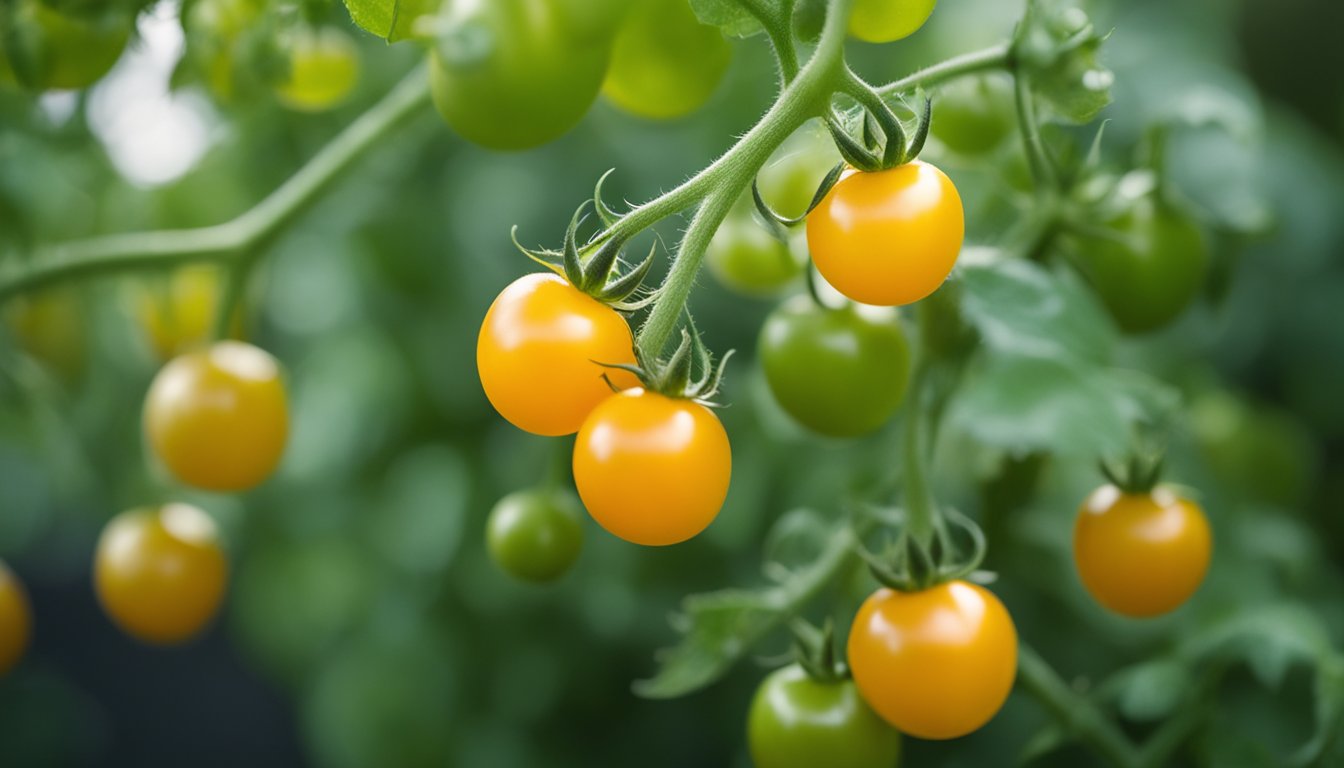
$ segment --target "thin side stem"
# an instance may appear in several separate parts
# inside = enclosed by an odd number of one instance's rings
[[[921,70],[901,79],[877,88],[877,92],[885,97],[922,87],[926,88],[964,76],[986,71],[1005,69],[1012,69],[1010,47],[1007,42],[958,56]]]
[[[257,246],[280,231],[316,200],[347,168],[429,102],[427,71],[422,66],[406,77],[388,95],[352,123],[297,172],[259,204],[227,223],[199,228],[118,234],[43,246],[24,259],[16,259],[0,271],[0,302],[17,294],[66,279],[142,268],[162,268],[193,261],[224,261]]]
[[[906,511],[906,532],[919,543],[926,545],[932,541],[937,525],[936,518],[937,512],[927,478],[927,466],[924,451],[926,425],[921,405],[928,378],[922,362],[915,374],[904,427],[903,454],[903,482]]]
[[[1047,153],[1042,139],[1029,80],[1025,75],[1019,72],[1014,76],[1014,86],[1017,114],[1025,150],[1033,180],[1038,193],[1053,192],[1058,188],[1058,182],[1053,165]]]
[[[1029,693],[1064,727],[1087,743],[1100,755],[1119,768],[1134,768],[1142,763],[1139,752],[1127,736],[1087,698],[1076,693],[1035,651],[1025,644],[1020,644],[1019,649],[1018,683]]]

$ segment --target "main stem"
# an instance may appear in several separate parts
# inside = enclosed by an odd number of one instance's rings
[[[418,68],[399,83],[387,96],[353,122],[296,173],[259,204],[227,223],[199,228],[118,234],[43,246],[26,258],[11,260],[11,267],[0,271],[0,303],[16,294],[70,278],[137,268],[160,268],[193,261],[227,261],[241,253],[261,246],[315,201],[342,172],[430,101],[426,69]]]
[[[739,196],[746,190],[774,151],[809,119],[824,113],[844,71],[843,49],[848,17],[853,0],[832,0],[823,32],[814,54],[765,115],[738,143],[700,174],[664,196],[631,211],[608,230],[604,237],[637,232],[670,214],[688,208],[698,200],[701,204],[678,248],[677,256],[659,291],[658,299],[636,339],[643,354],[656,358],[674,332],[711,239]]]
[[[1019,682],[1059,723],[1085,741],[1113,765],[1126,768],[1140,765],[1141,759],[1137,749],[1119,728],[1086,698],[1078,694],[1029,646],[1022,644],[1019,649]]]

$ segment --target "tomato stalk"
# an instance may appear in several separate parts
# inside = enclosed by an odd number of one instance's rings
[[[1059,182],[1054,166],[1045,148],[1041,135],[1029,78],[1021,72],[1014,72],[1014,86],[1016,109],[1026,155],[1033,180],[1039,195],[1047,192],[1051,194],[1057,191]]]
[[[1126,735],[1086,697],[1076,692],[1026,643],[1019,645],[1018,683],[1040,702],[1059,723],[1085,740],[1100,754],[1114,765],[1128,768],[1141,765],[1139,752]]]
[[[914,539],[920,546],[927,547],[931,542],[936,531],[938,513],[927,479],[927,469],[924,453],[926,438],[925,433],[926,425],[920,409],[928,378],[925,364],[921,361],[916,368],[908,412],[904,424],[903,446],[904,494],[906,513],[906,534]]]

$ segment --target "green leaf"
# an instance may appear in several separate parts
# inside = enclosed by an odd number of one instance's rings
[[[748,37],[764,32],[760,22],[748,9],[742,0],[690,0],[691,7],[702,23],[721,28],[724,33],[736,37]],[[754,0],[774,12],[779,0]]]
[[[787,574],[780,584],[755,590],[732,589],[690,596],[684,600],[681,613],[673,617],[672,625],[683,635],[678,644],[658,654],[659,669],[653,677],[636,682],[633,687],[636,694],[648,698],[671,698],[691,693],[718,680],[759,643],[779,628],[825,586],[836,578],[854,556],[853,537],[847,524],[837,521],[828,532],[825,545],[812,562],[791,571],[774,570]],[[799,519],[796,513],[785,518],[792,527]]]
[[[1181,702],[1192,682],[1188,670],[1183,664],[1171,659],[1159,659],[1134,666],[1118,674],[1114,682],[1119,686],[1117,703],[1120,711],[1127,719],[1137,722],[1150,722],[1160,720],[1170,716]]]
[[[438,4],[437,0],[344,0],[353,22],[365,30],[392,43],[417,37],[414,29],[416,21],[422,17],[436,12]]]
[[[1085,13],[1070,0],[1042,0],[1029,5],[1015,42],[1017,55],[1029,77],[1036,94],[1063,119],[1080,124],[1088,122],[1112,100],[1110,90],[1114,80],[1114,74],[1098,62],[1098,53],[1107,36],[1098,34]]]

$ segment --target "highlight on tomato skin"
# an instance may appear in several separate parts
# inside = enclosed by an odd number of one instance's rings
[[[122,631],[138,640],[155,645],[176,645],[198,635],[215,618],[226,593],[229,570],[216,525],[209,515],[193,505],[172,503],[160,507],[125,511],[108,522],[98,540],[94,562],[94,587],[103,610]]]
[[[1205,513],[1198,504],[1161,485],[1146,493],[1127,493],[1111,484],[1099,487],[1080,505],[1073,532],[1073,555],[1079,577],[1089,594],[1100,604],[1115,613],[1134,618],[1151,618],[1176,610],[1193,596],[1203,581],[1211,561],[1213,544],[1211,530]]]
[[[638,380],[628,372],[603,366],[635,363],[633,336],[627,322],[615,309],[581,292],[556,273],[544,272],[521,276],[500,293],[487,312],[478,335],[476,359],[479,378],[487,399],[499,414],[521,430],[547,437],[577,433],[589,413],[612,394],[612,386],[636,386]]]
[[[716,415],[707,407],[687,399],[673,398],[635,387],[608,398],[589,415],[575,441],[573,464],[574,480],[586,510],[605,530],[626,541],[647,546],[666,546],[686,541],[704,531],[719,514],[728,493],[732,460],[728,436]]]
[[[1018,638],[1014,622],[999,598],[979,585],[958,579],[915,592],[899,592],[885,587],[877,590],[863,604],[854,618],[847,646],[850,669],[863,698],[886,721],[901,732],[921,739],[942,740],[960,737],[979,729],[1001,709],[1013,687],[1017,671]]]
[[[887,170],[872,172],[847,171],[807,218],[807,241],[816,269],[831,286],[851,300],[868,305],[897,306],[915,303],[936,291],[949,276],[961,251],[965,232],[963,204],[953,182],[938,168],[919,159]]]

